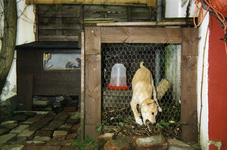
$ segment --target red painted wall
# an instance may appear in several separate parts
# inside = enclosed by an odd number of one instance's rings
[[[225,52],[225,48],[224,41],[218,39],[221,37],[222,39],[224,36],[223,30],[220,26],[217,20],[214,16],[211,16],[210,21],[210,28],[209,26],[210,32],[209,40],[208,63],[208,114],[209,118],[208,119],[208,130],[209,140],[217,141],[221,141],[222,145],[221,150],[227,150],[227,56]],[[217,150],[217,149],[214,145],[210,145],[209,149],[212,150]],[[227,15],[227,12],[225,12],[221,13],[225,16]]]

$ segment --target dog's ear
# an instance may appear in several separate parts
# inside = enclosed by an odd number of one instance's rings
[[[147,99],[147,105],[151,105],[152,104],[156,102],[152,99]]]

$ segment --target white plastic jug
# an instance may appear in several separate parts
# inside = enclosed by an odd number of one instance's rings
[[[120,63],[116,63],[112,68],[111,73],[110,86],[115,86],[120,87],[118,86],[125,87],[127,86],[126,81],[126,69],[124,65]]]

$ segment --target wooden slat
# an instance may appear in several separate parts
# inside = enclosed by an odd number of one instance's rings
[[[101,30],[101,42],[104,43],[181,43],[182,41],[182,29],[170,28],[149,28],[129,27],[102,27]]]
[[[196,28],[183,28],[183,32],[182,47],[182,55],[189,56],[198,56],[198,29]]]
[[[86,37],[85,42],[85,46],[86,52],[85,50],[86,55],[91,54],[97,55],[101,55],[101,47],[100,32],[100,27],[86,27],[85,30],[85,37]]]
[[[80,28],[80,24],[69,24],[71,25],[65,24],[58,25],[54,24],[56,25],[53,24],[51,25],[39,25],[39,29],[69,29],[70,30],[75,29],[79,30]]]
[[[148,27],[149,26],[180,26],[191,25],[185,22],[186,21],[182,21],[180,22],[157,22],[159,23],[155,22],[123,22],[107,23],[99,23],[95,24],[98,26],[109,27],[115,27],[119,26],[117,27],[129,26],[133,27],[140,26]]]
[[[39,36],[39,41],[78,41],[78,36]]]
[[[101,55],[86,55],[86,91],[85,96],[86,94],[85,105],[86,103],[85,108],[86,112],[85,117],[85,124],[87,125],[96,124],[100,124],[101,122]]]
[[[26,4],[76,4],[80,3],[87,4],[111,4],[111,3],[116,5],[117,4],[130,4],[128,3],[135,4],[147,4],[147,0],[123,0],[125,1],[119,0],[104,0],[106,1],[100,0],[26,0]]]
[[[22,110],[30,111],[32,110],[33,98],[33,76],[32,74],[29,74],[25,75],[21,75],[17,77],[18,81],[17,86],[18,84],[18,90],[17,88],[18,94],[18,98],[19,108],[17,109]]]
[[[181,122],[185,122],[189,125],[182,125],[182,137],[185,141],[192,142],[198,142],[197,122],[197,56],[182,56],[181,71]]]

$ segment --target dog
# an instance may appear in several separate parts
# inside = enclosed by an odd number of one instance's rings
[[[152,74],[147,68],[143,66],[143,62],[141,62],[140,65],[140,67],[136,72],[133,78],[132,83],[133,94],[132,99],[130,103],[132,111],[133,111],[136,123],[142,125],[144,124],[146,127],[146,122],[147,120],[154,124],[156,123],[156,116],[159,110],[160,113],[162,110],[158,103],[156,95],[156,91],[154,85]],[[137,105],[138,103],[141,109],[141,112],[143,120],[143,122],[142,121],[136,107]],[[153,93],[153,99],[151,99],[152,95],[152,91]]]

